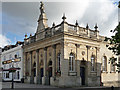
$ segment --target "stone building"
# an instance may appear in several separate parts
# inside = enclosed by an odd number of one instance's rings
[[[2,81],[2,69],[1,64],[1,60],[2,48],[0,46],[0,81]]]
[[[22,49],[23,42],[18,41],[15,45],[8,45],[3,48],[2,49],[1,62],[3,70],[2,73],[2,80],[5,81],[11,81],[12,79],[12,74],[11,70],[14,70],[11,68],[14,68],[16,70],[13,75],[14,81],[19,82],[21,82],[21,80],[23,77],[23,47]]]
[[[95,30],[91,30],[87,24],[86,28],[82,27],[80,27],[76,21],[75,25],[70,24],[66,22],[66,18],[64,14],[62,18],[63,20],[60,24],[56,25],[53,23],[52,27],[48,27],[47,22],[47,18],[45,12],[43,3],[41,1],[40,13],[41,11],[41,13],[38,20],[38,25],[36,33],[32,37],[31,33],[30,36],[25,35],[23,50],[24,60],[24,72],[25,82],[41,84],[47,85],[60,86],[100,86],[100,85],[102,81],[104,85],[104,76],[108,77],[104,74],[108,74],[106,72],[109,68],[110,67],[107,62],[108,62],[110,57],[113,56],[112,52],[110,51],[106,48],[107,42],[104,41],[105,37],[99,35],[98,27],[96,23],[95,28],[94,26]],[[110,66],[114,68],[114,72],[116,67],[112,65]],[[115,80],[118,80],[117,76]],[[117,75],[119,74],[115,72]]]

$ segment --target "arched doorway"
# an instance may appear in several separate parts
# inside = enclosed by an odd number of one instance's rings
[[[42,84],[42,78],[44,75],[43,63],[43,59],[41,59],[40,64],[40,84]]]
[[[86,71],[85,64],[86,66],[86,61],[83,59],[81,62],[80,69],[80,73],[81,81],[81,85],[85,85],[86,81]]]
[[[85,67],[80,67],[80,71],[81,81],[81,85],[85,85]]]
[[[33,68],[33,75],[35,78],[36,74],[36,63],[34,61]]]
[[[42,84],[42,79],[43,75],[44,71],[43,73],[43,68],[44,67],[40,68],[40,84]]]
[[[52,76],[52,61],[50,60],[48,64],[48,72],[49,84],[50,86],[50,79]]]

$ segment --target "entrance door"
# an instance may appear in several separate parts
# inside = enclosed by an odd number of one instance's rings
[[[40,71],[40,84],[42,84],[42,80],[43,74],[43,68],[41,68]]]
[[[43,77],[43,69],[42,67],[40,71],[41,77]]]
[[[48,71],[49,75],[48,74],[49,77],[49,86],[50,84],[50,79],[52,76],[52,67],[49,67],[49,73]]]
[[[85,68],[84,67],[80,67],[80,70],[81,82],[82,85],[85,85]]]

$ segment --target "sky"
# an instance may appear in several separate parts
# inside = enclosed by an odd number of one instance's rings
[[[98,28],[100,32],[100,35],[105,36],[111,36],[110,30],[112,30],[117,26],[118,22],[118,8],[116,4],[117,4],[118,0],[79,0],[73,1],[69,0],[64,0],[64,2],[59,0],[57,2],[54,0],[52,2],[52,0],[45,2],[45,0],[42,2],[44,3],[45,11],[46,15],[48,19],[48,26],[51,27],[53,22],[55,22],[56,25],[61,23],[62,21],[62,17],[64,12],[67,18],[66,21],[71,24],[75,24],[76,20],[78,21],[80,27],[86,27],[87,22],[88,23],[90,28],[94,30],[94,27],[96,23],[98,24]],[[14,44],[17,42],[15,41],[23,41],[24,39],[24,35],[26,34],[30,35],[31,32],[34,36],[35,31],[36,33],[38,23],[37,22],[38,18],[40,14],[40,10],[39,9],[40,5],[39,1],[34,1],[36,0],[30,2],[26,1],[27,2],[18,1],[20,2],[14,2],[14,0],[10,2],[11,1],[4,0],[4,2],[0,3],[0,7],[2,7],[0,10],[0,21],[3,21],[1,22],[0,23],[0,30],[1,28],[0,35],[0,47],[4,47],[5,45]]]

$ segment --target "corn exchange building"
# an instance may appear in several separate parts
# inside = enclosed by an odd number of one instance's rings
[[[107,42],[104,41],[104,37],[99,35],[99,31],[96,23],[94,31],[90,29],[88,23],[85,28],[79,26],[77,22],[73,25],[66,22],[66,17],[67,16],[63,15],[61,24],[55,25],[55,23],[52,24],[52,27],[48,27],[47,23],[47,19],[44,8],[44,5],[41,1],[40,11],[41,13],[38,20],[38,26],[35,35],[30,34],[29,38],[26,34],[25,36],[23,49],[24,61],[24,74],[25,82],[29,83],[33,83],[46,85],[61,86],[100,86],[102,82],[104,86],[105,85],[119,85],[118,82],[119,76],[118,78],[119,73],[116,72],[116,66],[112,65],[113,64],[108,64],[109,58],[112,56],[114,56],[111,51],[110,51],[106,48]],[[110,80],[110,78],[116,79],[111,81]],[[107,77],[108,74],[109,78],[105,78],[103,77]],[[111,82],[114,82],[114,84],[112,83]],[[116,77],[113,76],[116,75]]]

